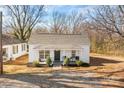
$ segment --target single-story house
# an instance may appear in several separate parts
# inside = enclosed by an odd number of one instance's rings
[[[12,36],[3,34],[2,37],[2,41],[3,47],[2,45],[3,51],[3,60],[4,62],[10,60],[14,60],[19,57],[23,55],[27,54],[27,43],[22,42],[14,37]]]
[[[38,61],[44,63],[47,57],[47,56],[51,56],[50,57],[53,62],[58,61],[63,61],[65,57],[72,58],[76,57],[80,60],[85,61],[83,62],[89,63],[89,58],[90,46],[90,42],[88,38],[88,35],[86,33],[76,34],[59,34],[51,33],[47,33],[33,32],[29,40],[29,63],[31,63],[35,61]]]

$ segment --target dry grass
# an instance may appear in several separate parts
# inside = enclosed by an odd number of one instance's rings
[[[91,66],[89,67],[64,67],[60,69],[55,69],[48,67],[27,67],[26,65],[28,61],[28,57],[27,55],[19,58],[16,60],[12,62],[7,62],[4,66],[4,71],[9,74],[5,74],[1,76],[0,77],[0,88],[1,86],[4,87],[124,87],[124,83],[123,85],[124,79],[124,59],[122,58],[118,58],[105,56],[93,54],[91,56]]]
[[[118,71],[124,69],[124,58],[114,57],[105,56],[96,54],[91,54],[91,60],[90,58],[91,66],[89,67],[64,67],[61,69],[59,70],[64,71],[92,71],[105,72],[109,72]],[[28,55],[24,55],[26,56],[23,56],[14,61],[9,62],[5,63],[4,67],[4,71],[8,73],[29,73],[42,72],[42,73],[54,71],[52,68],[48,67],[27,67],[28,59]]]
[[[4,64],[4,72],[7,73],[11,73],[9,74],[16,73],[28,73],[41,72],[47,72],[51,71],[51,68],[45,67],[40,68],[34,67],[27,67],[28,59],[28,55],[24,55],[26,56],[23,56],[19,58],[18,58],[14,61],[9,61],[5,63]]]
[[[25,56],[22,56],[16,59],[17,60],[9,61],[5,62],[4,65],[26,65],[28,62],[28,55],[23,55]]]

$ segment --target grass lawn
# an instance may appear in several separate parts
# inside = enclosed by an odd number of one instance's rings
[[[5,74],[0,76],[0,87],[124,87],[124,83],[123,85],[124,79],[124,58],[105,56],[95,54],[91,54],[90,61],[91,66],[89,67],[65,67],[57,69],[50,67],[27,67],[26,65],[28,61],[28,57],[27,55],[19,58],[16,60],[12,62],[8,62],[5,64],[4,65],[4,70]]]

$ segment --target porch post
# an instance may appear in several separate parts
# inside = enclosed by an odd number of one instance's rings
[[[0,74],[3,74],[3,60],[2,55],[3,51],[2,50],[2,12],[0,12]]]
[[[45,58],[45,48],[44,50],[44,60]]]

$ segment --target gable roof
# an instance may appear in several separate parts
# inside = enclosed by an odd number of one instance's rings
[[[85,33],[79,34],[62,34],[48,33],[43,33],[36,32],[32,33],[32,34],[29,40],[29,44],[44,44],[51,45],[49,44],[54,45],[89,45],[90,43],[88,37],[89,36]]]
[[[10,35],[3,34],[2,37],[2,44],[5,45],[17,44],[22,43],[20,40]]]

